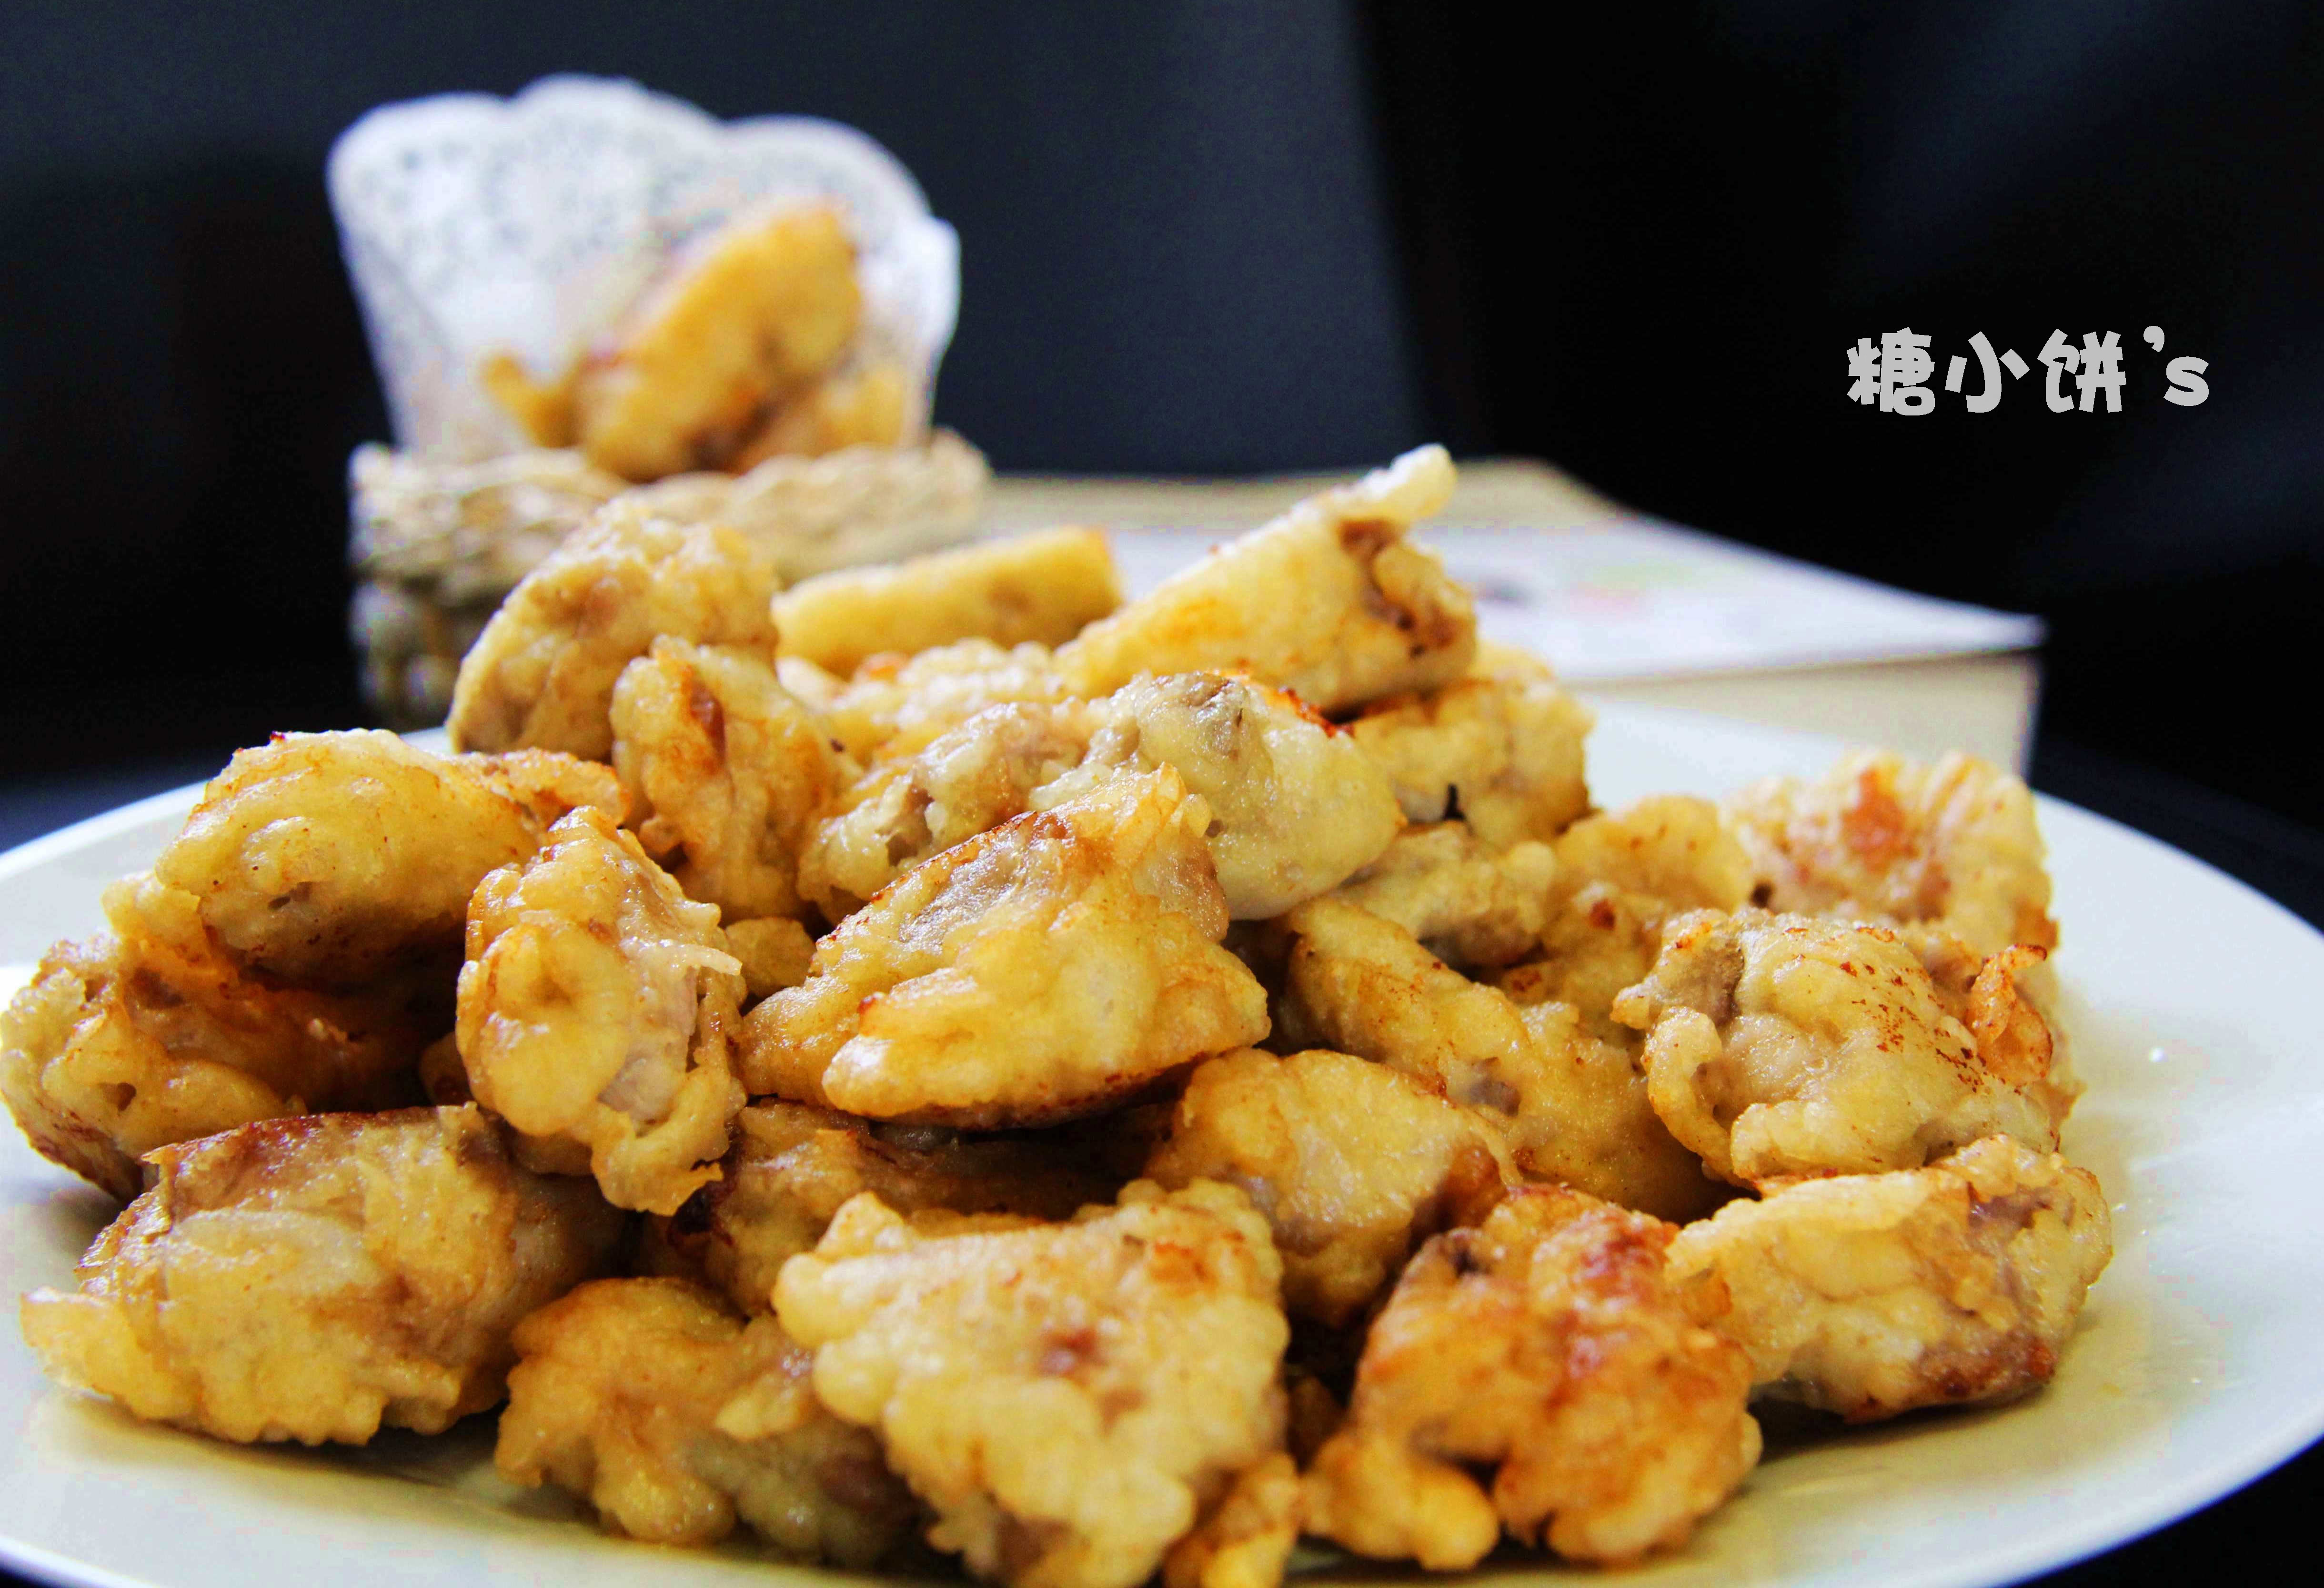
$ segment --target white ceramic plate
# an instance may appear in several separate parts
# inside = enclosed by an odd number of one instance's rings
[[[2310,1005],[2324,979],[2324,939],[2259,895],[2153,841],[2063,804],[2044,800],[2078,1057],[2090,1089],[2068,1133],[2069,1151],[2098,1172],[2115,1205],[2117,1252],[2050,1389],[2012,1409],[1928,1417],[1775,1452],[1682,1554],[1597,1583],[1934,1585],[2005,1583],[2080,1557],[2168,1522],[2264,1472],[2324,1431],[2324,1085]],[[595,1533],[563,1499],[511,1490],[490,1473],[488,1425],[434,1441],[388,1435],[362,1453],[238,1448],[135,1423],[102,1404],[49,1386],[12,1329],[1,1332],[0,1563],[57,1583],[239,1588],[254,1581],[329,1580],[338,1588],[518,1580],[585,1588],[651,1576],[670,1588],[804,1574],[741,1547],[699,1555],[623,1543]],[[149,861],[191,799],[184,791],[130,807],[0,856],[0,963],[29,964],[51,938],[94,928],[99,885]],[[1592,785],[1608,806],[1657,789],[1717,793],[1767,771],[1812,771],[1831,759],[1832,743],[1669,714],[1609,710],[1593,744]],[[0,1149],[0,1282],[8,1292],[69,1282],[74,1258],[112,1210],[8,1134]],[[1496,1557],[1479,1575],[1511,1583],[1562,1574],[1530,1557]]]

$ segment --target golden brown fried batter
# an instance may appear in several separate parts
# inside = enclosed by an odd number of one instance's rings
[[[1475,1223],[1501,1196],[1509,1170],[1507,1146],[1482,1116],[1451,1104],[1413,1079],[1384,1066],[1320,1048],[1283,1057],[1250,1048],[1207,1061],[1196,1069],[1176,1109],[1169,1135],[1148,1162],[1148,1177],[1171,1187],[1207,1178],[1240,1186],[1268,1220],[1283,1262],[1286,1309],[1335,1328],[1351,1321],[1389,1284],[1417,1242],[1451,1224]]]
[[[876,1439],[821,1408],[808,1382],[813,1360],[769,1316],[742,1320],[712,1293],[677,1279],[611,1279],[585,1285],[523,1320],[513,1337],[522,1361],[508,1375],[510,1402],[500,1421],[495,1465],[509,1481],[532,1488],[547,1480],[587,1499],[608,1526],[632,1537],[672,1546],[714,1544],[742,1520],[776,1546],[804,1559],[870,1566],[907,1534],[918,1515],[907,1489],[883,1467]]]
[[[1674,1134],[1719,1175],[1747,1186],[1786,1176],[1859,1173],[1917,1168],[1987,1133],[2005,1132],[2048,1151],[2056,1146],[2056,1124],[2029,1084],[1987,1067],[1969,1030],[1946,1010],[1918,956],[1887,929],[1746,909],[1729,916],[1704,910],[1672,919],[1651,975],[1616,1002],[1616,1016],[1647,1035],[1644,1058],[1654,1108]]]
[[[2024,782],[1978,759],[1955,752],[1929,766],[1886,752],[1849,755],[1818,780],[1770,779],[1736,794],[1727,804],[1727,815],[1750,851],[1767,904],[1775,909],[1899,926],[1924,922],[1941,926],[1987,956],[2017,943],[2054,950],[2058,928],[2047,913],[2052,891],[2032,798]]]
[[[2090,1287],[2111,1258],[2110,1216],[2095,1177],[2057,1157],[1995,1135],[1924,1169],[1806,1180],[1778,1186],[1764,1201],[1740,1200],[1679,1234],[1669,1253],[1672,1280],[1707,1297],[1705,1322],[1748,1351],[1763,1393],[1866,1421],[1930,1405],[2007,1400],[2049,1380]]]
[[[1554,853],[1546,844],[1523,840],[1496,854],[1485,850],[1465,822],[1449,821],[1405,830],[1381,854],[1334,891],[1334,896],[1405,928],[1434,955],[1454,964],[1468,966],[1503,965],[1536,950],[1548,916],[1551,889],[1558,870]]]
[[[494,753],[464,753],[449,758],[454,764],[471,770],[526,808],[541,831],[581,805],[594,806],[621,822],[628,819],[628,800],[612,767],[550,750],[523,749]]]
[[[1743,1481],[1760,1455],[1760,1430],[1746,1409],[1750,1362],[1736,1346],[1692,1322],[1662,1271],[1672,1227],[1562,1188],[1533,1187],[1516,1192],[1479,1226],[1434,1237],[1414,1260],[1370,1333],[1345,1426],[1320,1451],[1306,1485],[1307,1527],[1364,1556],[1416,1559],[1430,1569],[1465,1569],[1485,1556],[1503,1531],[1573,1559],[1618,1563],[1679,1543]],[[1496,1466],[1489,1491],[1466,1469]]]
[[[1413,823],[1434,823],[1455,817],[1465,819],[1486,846],[1499,850],[1526,839],[1548,841],[1588,810],[1584,748],[1593,714],[1557,685],[1546,666],[1518,651],[1487,645],[1465,676],[1425,693],[1396,695],[1375,701],[1350,725],[1357,743],[1389,777],[1406,817]]]
[[[804,388],[835,362],[855,335],[862,307],[853,245],[840,214],[825,205],[741,217],[694,246],[632,310],[611,348],[586,359],[572,393],[578,439],[590,461],[633,481],[649,481],[687,470],[723,467],[761,421],[769,404]]]
[[[154,1152],[155,1182],[102,1233],[81,1261],[78,1292],[34,1291],[21,1305],[23,1332],[53,1378],[112,1398],[140,1417],[177,1424],[228,1439],[366,1442],[383,1424],[433,1433],[501,1399],[517,1320],[601,1269],[624,1223],[586,1183],[543,1178],[515,1166],[490,1122],[474,1107],[272,1120]]]
[[[1195,672],[1136,679],[1091,708],[1097,725],[1083,765],[1033,798],[1036,809],[1075,797],[1124,769],[1174,768],[1212,812],[1207,839],[1231,919],[1266,920],[1333,887],[1380,854],[1402,826],[1396,800],[1384,778],[1347,736],[1288,694],[1224,674]]]
[[[783,658],[779,668],[787,687],[823,709],[835,736],[848,753],[867,763],[875,754],[891,760],[908,756],[989,706],[1013,702],[1053,704],[1067,700],[1074,694],[1054,666],[1049,651],[1028,641],[1005,650],[986,639],[967,639],[908,656],[886,652],[866,660],[844,684],[835,684],[805,659]],[[816,675],[821,674],[821,698],[817,699]]]
[[[0,1092],[35,1149],[122,1199],[136,1195],[143,1179],[136,1159],[154,1149],[261,1120],[316,1111],[393,1107],[422,1100],[414,1066],[422,1049],[450,1024],[449,978],[412,972],[354,994],[273,986],[235,968],[200,921],[197,899],[146,875],[115,882],[103,896],[111,935],[55,945],[0,1019]]]
[[[839,920],[920,862],[1027,811],[1033,791],[1078,763],[1087,747],[1090,727],[1085,703],[1067,701],[1055,704],[1016,702],[987,706],[911,753],[880,756],[816,821],[799,854],[799,890],[832,920]]]
[[[1315,1043],[1386,1064],[1439,1089],[1449,1100],[1483,1113],[1508,1136],[1517,1167],[1529,1177],[1557,1180],[1632,1207],[1681,1219],[1703,1213],[1718,1197],[1697,1159],[1671,1137],[1650,1106],[1646,1085],[1625,1048],[1594,1039],[1570,1004],[1548,1002],[1521,1008],[1499,990],[1469,981],[1428,953],[1404,928],[1341,900],[1327,897],[1302,907],[1286,919],[1294,938],[1286,971],[1282,1040]]]
[[[1664,921],[1690,909],[1733,909],[1742,905],[1751,883],[1748,860],[1710,802],[1685,796],[1655,796],[1640,800],[1621,812],[1591,817],[1573,824],[1555,844],[1558,870],[1542,942],[1543,958],[1505,974],[1499,983],[1522,1004],[1554,1000],[1573,1005],[1591,1036],[1637,1056],[1641,1045],[1637,1033],[1612,1018],[1612,1003],[1625,989],[1646,977],[1659,951]]]
[[[1277,1298],[1279,1267],[1265,1224],[1240,1192],[1206,1182],[1170,1195],[1145,1181],[1124,1188],[1119,1207],[1088,1209],[1071,1223],[997,1228],[953,1215],[926,1214],[910,1223],[868,1194],[844,1206],[816,1252],[785,1265],[776,1296],[782,1326],[816,1353],[816,1394],[837,1416],[879,1433],[889,1463],[936,1514],[928,1541],[964,1556],[971,1572],[1024,1588],[1135,1588],[1196,1524],[1203,1503],[1283,1444],[1284,1406],[1277,1378],[1288,1330]]]
[[[742,967],[747,998],[754,1001],[805,981],[811,960],[815,941],[800,921],[788,917],[747,919],[723,923],[729,949]]]
[[[1171,1547],[1161,1569],[1164,1588],[1277,1588],[1302,1527],[1301,1482],[1296,1463],[1288,1452],[1274,1452],[1242,1471],[1194,1530]]]
[[[808,579],[775,597],[773,611],[783,654],[802,657],[843,676],[879,652],[915,653],[965,639],[981,638],[1004,647],[1029,642],[1051,647],[1071,640],[1084,625],[1112,612],[1121,602],[1119,579],[1105,537],[1093,528],[1061,528],[923,556],[890,565],[836,571]]]
[[[525,1134],[527,1150],[544,1167],[592,1174],[615,1205],[669,1214],[698,1186],[716,1177],[731,1119],[745,1100],[730,1064],[742,980],[710,905],[690,902],[629,834],[586,808],[559,820],[533,860],[491,873],[475,893],[458,989],[458,1047],[476,1100]]]
[[[752,1011],[743,1028],[742,1072],[750,1092],[827,1104],[865,1116],[982,1129],[1046,1122],[1100,1111],[1195,1058],[1255,1042],[1268,1031],[1265,991],[1220,943],[1227,910],[1202,836],[1208,813],[1169,769],[1116,778],[1080,799],[1019,817],[922,863],[820,942],[806,983],[771,995]]]
[[[740,475],[777,456],[819,457],[853,447],[895,448],[913,431],[912,383],[901,366],[892,362],[875,362],[853,370],[837,370],[776,405],[758,430],[744,441],[724,466]]]
[[[1127,1176],[1107,1172],[1105,1144],[1068,1130],[993,1136],[961,1136],[945,1131],[914,1128],[877,1132],[863,1120],[808,1105],[771,1101],[746,1107],[735,1119],[734,1140],[719,1181],[704,1187],[657,1233],[673,1252],[749,1314],[769,1311],[775,1281],[784,1260],[814,1248],[841,1206],[860,1192],[874,1191],[888,1206],[907,1214],[938,1208],[964,1214],[1005,1213],[1062,1221],[1084,1205],[1110,1200]]]
[[[1405,539],[1412,524],[1441,510],[1452,491],[1454,469],[1442,448],[1426,446],[1354,484],[1310,497],[1271,523],[1238,539],[1088,629],[1057,652],[1057,664],[1081,694],[1095,697],[1117,689],[1141,672],[1231,671],[1295,693],[1317,710],[1334,714],[1397,690],[1426,689],[1460,677],[1474,653],[1474,614],[1468,594],[1448,578],[1437,559]]]
[[[770,651],[776,636],[767,608],[777,580],[768,556],[736,532],[715,523],[682,525],[619,500],[604,508],[533,569],[505,599],[461,664],[447,728],[456,748],[491,751],[537,746],[600,762],[610,760],[613,738],[609,715],[616,679],[660,637]]]
[[[821,719],[780,686],[770,660],[749,650],[658,638],[648,655],[630,663],[616,684],[610,710],[613,762],[631,797],[639,840],[675,877],[688,897],[715,905],[729,921],[806,913],[797,885],[798,851],[816,812],[835,796],[855,769],[832,745]]]
[[[206,789],[180,831],[153,863],[154,880],[194,898],[201,922],[232,961],[245,970],[303,986],[351,989],[457,952],[469,894],[487,872],[531,854],[545,827],[533,802],[558,802],[557,780],[588,781],[566,757],[542,757],[503,766],[488,758],[446,759],[410,747],[385,731],[280,734],[264,746],[240,752]],[[567,792],[607,793],[601,783]]]

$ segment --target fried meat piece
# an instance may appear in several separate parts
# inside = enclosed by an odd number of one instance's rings
[[[810,680],[822,670],[798,658],[783,658],[778,669],[787,686],[820,706],[843,749],[861,762],[907,757],[989,706],[1008,703],[1056,704],[1074,694],[1056,670],[1048,649],[1028,642],[1005,649],[985,639],[966,639],[908,656],[888,651],[869,659],[843,684],[825,683],[818,701]]]
[[[627,665],[615,686],[610,710],[613,762],[631,798],[639,839],[694,900],[716,905],[726,920],[801,915],[805,909],[797,885],[798,853],[816,812],[835,797],[853,768],[832,745],[820,719],[780,686],[770,660],[746,649],[657,639],[649,654]]]
[[[1332,888],[1379,854],[1402,826],[1395,799],[1385,780],[1346,736],[1290,694],[1223,674],[1195,672],[1136,679],[1091,708],[1097,725],[1084,764],[1034,797],[1036,809],[1075,797],[1120,771],[1171,766],[1212,811],[1207,839],[1232,919],[1267,919]]]
[[[1397,695],[1376,700],[1349,725],[1358,745],[1389,777],[1406,820],[1418,824],[1463,818],[1486,845],[1498,850],[1526,839],[1548,841],[1588,810],[1584,743],[1594,721],[1591,711],[1556,684],[1547,667],[1520,651],[1488,645],[1466,675],[1423,693]]]
[[[1923,1169],[1804,1180],[1779,1186],[1763,1200],[1740,1200],[1681,1233],[1670,1249],[1670,1278],[1711,1297],[1705,1322],[1748,1352],[1760,1392],[1867,1422],[1924,1406],[2009,1400],[2050,1380],[2090,1288],[2111,1258],[2110,1217],[2096,1178],[2086,1171],[2006,1137],[1992,1136]]]
[[[1162,1567],[1163,1588],[1277,1588],[1302,1527],[1301,1482],[1296,1463],[1289,1452],[1274,1452],[1239,1473],[1222,1498],[1209,1510],[1197,1528],[1169,1548]]]
[[[1253,1043],[1268,1030],[1265,992],[1239,959],[1220,946],[1227,911],[1202,836],[1208,813],[1167,768],[1122,776],[1051,810],[1023,815],[925,862],[846,919],[818,944],[807,982],[759,1003],[744,1023],[741,1070],[752,1094],[822,1103],[868,1117],[985,1129],[1047,1122],[1103,1110],[1195,1058]]]
[[[540,814],[570,793],[611,799],[619,817],[619,798],[564,757],[535,757],[502,766],[493,758],[444,758],[413,748],[392,733],[360,731],[278,735],[266,745],[240,752],[207,787],[182,829],[153,863],[154,880],[193,897],[202,924],[236,966],[280,981],[318,988],[358,989],[411,966],[456,956],[469,895],[486,872],[533,854],[547,825]]]
[[[1429,1569],[1465,1569],[1484,1556],[1503,1531],[1573,1559],[1614,1563],[1678,1544],[1738,1487],[1760,1455],[1761,1432],[1746,1409],[1750,1361],[1738,1347],[1692,1322],[1663,1268],[1672,1227],[1559,1187],[1516,1191],[1479,1226],[1434,1237],[1414,1260],[1370,1332],[1345,1425],[1319,1452],[1305,1488],[1308,1528],[1363,1556],[1416,1559]],[[1471,1473],[1480,1464],[1497,1468],[1489,1490]]]
[[[508,1375],[509,1404],[501,1419],[494,1463],[504,1478],[530,1488],[549,1481],[589,1500],[605,1524],[631,1537],[668,1545],[707,1545],[726,1537],[740,1519],[777,1547],[803,1559],[870,1566],[907,1534],[918,1514],[905,1486],[885,1470],[875,1438],[821,1408],[809,1381],[813,1360],[768,1316],[743,1320],[710,1292],[677,1279],[609,1279],[586,1284],[521,1321],[513,1338],[522,1360]]]
[[[1652,974],[1616,1002],[1616,1017],[1648,1035],[1643,1055],[1650,1096],[1661,1120],[1718,1175],[1746,1186],[1785,1177],[1915,1168],[1986,1134],[2006,1133],[2046,1151],[2057,1146],[2057,1124],[2029,1084],[1987,1066],[1969,1029],[1946,1010],[1919,957],[1888,929],[1747,909],[1730,915],[1699,910],[1669,921]]]
[[[814,824],[798,857],[799,890],[835,922],[915,865],[1028,810],[1032,793],[1076,764],[1086,751],[1090,727],[1084,702],[1014,702],[987,706],[910,754],[880,756]]]
[[[1987,956],[2020,943],[2054,950],[2059,934],[2048,912],[2052,890],[2031,794],[2022,780],[1975,758],[1954,752],[1932,765],[1910,762],[1889,752],[1851,754],[1814,780],[1770,778],[1730,798],[1726,814],[1751,854],[1769,908],[1896,926],[1925,922],[1942,927]]]
[[[862,309],[853,242],[838,212],[817,204],[778,214],[742,216],[690,249],[632,311],[611,347],[584,361],[572,394],[578,441],[591,462],[634,482],[690,470],[724,466],[773,402],[808,385],[835,362],[854,337]]]
[[[1248,1049],[1206,1061],[1195,1070],[1176,1106],[1168,1136],[1148,1162],[1148,1177],[1174,1188],[1207,1178],[1240,1186],[1268,1220],[1283,1260],[1286,1307],[1333,1328],[1348,1324],[1390,1283],[1416,1242],[1449,1225],[1475,1223],[1499,1197],[1508,1178],[1507,1147],[1482,1117],[1445,1102],[1418,1082],[1383,1065],[1318,1048],[1284,1057]]]
[[[1487,851],[1465,822],[1448,821],[1405,830],[1377,858],[1336,890],[1333,895],[1404,928],[1436,956],[1459,965],[1503,965],[1535,951],[1547,920],[1551,888],[1557,872],[1555,854],[1547,844],[1523,840],[1497,854]]]
[[[1109,1200],[1129,1175],[1106,1172],[1106,1145],[1064,1131],[977,1137],[923,1129],[878,1131],[861,1119],[809,1105],[770,1101],[746,1106],[735,1119],[734,1141],[718,1181],[704,1187],[658,1233],[668,1247],[746,1313],[767,1312],[779,1269],[788,1258],[813,1250],[840,1207],[860,1192],[875,1192],[885,1205],[906,1214],[936,1208],[964,1214],[1001,1213],[1062,1221],[1084,1205]]]
[[[1095,697],[1119,688],[1141,672],[1231,671],[1295,693],[1318,711],[1335,714],[1397,690],[1426,689],[1461,677],[1475,651],[1474,613],[1468,595],[1447,577],[1438,559],[1405,539],[1412,524],[1441,510],[1452,494],[1455,471],[1442,447],[1418,448],[1359,482],[1310,497],[1269,524],[1240,538],[1089,628],[1057,652],[1057,665],[1081,694]]]
[[[777,404],[761,426],[745,440],[724,466],[738,475],[777,456],[819,457],[853,447],[895,448],[915,430],[912,382],[899,364],[882,359],[837,370]]]
[[[1121,603],[1120,582],[1105,537],[1093,528],[1061,528],[922,556],[890,565],[835,571],[807,579],[775,597],[773,611],[782,650],[844,676],[880,651],[914,653],[973,637],[1006,647],[1029,642],[1052,647],[1071,640],[1084,626],[1112,612]]]
[[[35,1149],[120,1198],[135,1196],[143,1181],[137,1159],[152,1149],[258,1121],[316,1111],[385,1109],[422,1101],[415,1067],[420,1052],[450,1024],[449,978],[412,972],[354,994],[273,986],[234,966],[200,919],[197,898],[143,875],[112,884],[103,897],[111,933],[54,946],[0,1018],[0,1093]]]
[[[776,637],[767,607],[777,580],[767,555],[733,530],[713,523],[682,525],[619,500],[601,511],[537,567],[508,596],[461,663],[447,728],[456,748],[487,752],[534,746],[601,762],[610,760],[614,737],[609,716],[615,684],[624,669],[661,637],[770,652]]]
[[[1123,1189],[1119,1206],[1087,1209],[1072,1223],[998,1228],[948,1214],[906,1219],[867,1193],[844,1206],[815,1253],[786,1264],[776,1294],[782,1327],[815,1352],[814,1389],[832,1412],[879,1433],[888,1461],[936,1515],[928,1541],[964,1557],[971,1572],[1024,1588],[1135,1588],[1235,1475],[1282,1447],[1285,1412],[1278,1374],[1288,1330],[1277,1297],[1280,1269],[1265,1224],[1239,1191],[1205,1182],[1172,1194],[1141,1181]]]
[[[715,906],[691,902],[628,834],[587,808],[559,820],[533,860],[493,872],[475,891],[467,925],[468,960],[458,979],[458,1047],[475,1099],[522,1132],[527,1157],[540,1167],[594,1174],[608,1200],[619,1206],[670,1214],[699,1186],[716,1177],[731,1120],[745,1099],[730,1065],[742,983],[738,964],[727,952]]]
[[[1748,857],[1721,825],[1717,808],[1705,800],[1681,795],[1645,798],[1621,812],[1589,817],[1568,828],[1555,843],[1558,869],[1541,941],[1543,957],[1503,974],[1499,984],[1521,1004],[1555,1000],[1573,1006],[1591,1037],[1638,1055],[1637,1034],[1611,1016],[1618,994],[1647,975],[1660,949],[1662,925],[1674,915],[1693,909],[1730,909],[1743,904],[1751,882]]]
[[[473,771],[526,808],[541,831],[579,806],[594,806],[620,822],[629,816],[628,800],[613,767],[551,750],[521,749],[499,752],[468,752],[449,757],[453,763]]]
[[[787,917],[746,919],[722,923],[730,951],[741,965],[747,998],[754,1001],[804,982],[812,958],[814,939],[799,920]]]
[[[1521,1007],[1493,987],[1471,982],[1429,954],[1405,928],[1338,899],[1325,898],[1302,907],[1286,919],[1294,939],[1287,964],[1282,1039],[1323,1046],[1386,1064],[1442,1091],[1445,1098],[1482,1113],[1508,1136],[1518,1168],[1529,1177],[1556,1180],[1628,1206],[1681,1219],[1704,1212],[1718,1197],[1693,1155],[1681,1147],[1653,1113],[1646,1085],[1626,1049],[1591,1038],[1572,1005],[1553,1002]]]
[[[21,1305],[23,1332],[53,1378],[112,1398],[135,1415],[236,1440],[366,1443],[383,1424],[433,1433],[501,1399],[517,1321],[601,1269],[624,1223],[586,1183],[537,1177],[514,1164],[492,1124],[474,1107],[309,1116],[259,1122],[152,1154],[156,1181],[101,1234],[80,1262],[78,1291],[35,1290]]]

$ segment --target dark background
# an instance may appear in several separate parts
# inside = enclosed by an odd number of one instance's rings
[[[346,453],[386,429],[320,182],[331,138],[374,103],[452,88],[508,93],[551,69],[628,74],[724,115],[795,110],[855,123],[900,155],[963,237],[964,306],[937,410],[1005,468],[1195,473],[1367,466],[1429,437],[1469,453],[1536,453],[1642,509],[1900,585],[2043,614],[2052,625],[2035,782],[2160,834],[2324,919],[2324,782],[2314,660],[2324,577],[2323,299],[2324,13],[2292,4],[1893,5],[1792,0],[1552,14],[1542,39],[1508,32],[1498,12],[1296,0],[1268,5],[427,4],[12,6],[0,20],[0,843],[212,769],[265,732],[360,721],[343,623]],[[2037,365],[1991,415],[1884,416],[1847,402],[1846,348],[1903,325],[1933,335],[1937,374],[1976,330],[2031,360],[2051,330],[2118,333],[2130,377],[2120,414],[2049,413]],[[2324,1487],[2314,1456],[2155,1544],[2080,1570],[2077,1582],[2256,1569],[2281,1520]],[[2210,401],[2188,410],[2161,402],[2165,358],[2206,357]]]

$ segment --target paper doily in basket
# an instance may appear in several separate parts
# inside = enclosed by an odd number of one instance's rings
[[[538,374],[554,374],[613,323],[673,251],[747,208],[795,199],[836,201],[857,243],[867,341],[894,353],[917,382],[915,436],[924,430],[935,373],[955,325],[958,296],[957,236],[932,215],[911,174],[872,139],[841,125],[807,117],[760,117],[723,124],[691,106],[624,80],[565,76],[545,78],[512,98],[456,94],[381,107],[355,123],[331,151],[329,190],[400,446],[441,461],[479,461],[522,448],[529,440],[478,383],[477,368],[492,352],[512,350]]]

